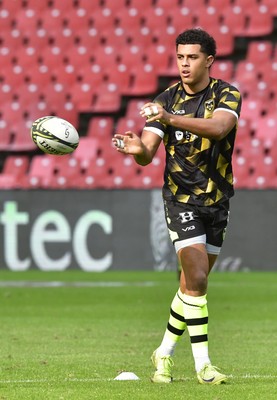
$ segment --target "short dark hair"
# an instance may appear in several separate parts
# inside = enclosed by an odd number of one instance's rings
[[[208,56],[211,55],[214,57],[216,56],[216,43],[213,37],[211,36],[205,31],[200,28],[193,28],[195,29],[190,29],[185,31],[178,35],[176,39],[176,49],[179,44],[197,44],[201,45],[201,52],[206,53]]]

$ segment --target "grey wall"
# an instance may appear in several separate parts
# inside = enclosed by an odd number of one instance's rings
[[[176,268],[176,258],[166,230],[160,191],[125,190],[117,191],[66,191],[44,191],[35,190],[31,191],[1,191],[0,220],[0,267],[17,271],[33,268],[44,270],[62,270],[77,268],[88,271],[104,271],[110,269],[148,269],[163,270]],[[221,270],[255,269],[276,270],[277,264],[277,242],[275,230],[277,219],[276,207],[277,203],[277,191],[238,191],[231,202],[231,217],[226,239],[216,267]]]

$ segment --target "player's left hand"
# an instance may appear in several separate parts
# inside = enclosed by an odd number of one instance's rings
[[[149,102],[149,103],[144,104],[141,109],[140,114],[142,117],[146,117],[148,122],[159,120],[162,122],[167,123],[168,118],[169,114],[161,105],[157,103],[153,103]]]

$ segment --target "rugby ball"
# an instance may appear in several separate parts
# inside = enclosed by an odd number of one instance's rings
[[[73,125],[66,120],[55,116],[45,116],[36,120],[32,123],[31,130],[31,135],[32,139],[37,146],[44,152],[48,154],[57,155],[63,155],[71,153],[78,147],[79,141],[79,136],[77,131]]]

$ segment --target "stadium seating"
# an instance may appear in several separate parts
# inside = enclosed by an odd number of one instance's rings
[[[261,4],[252,4],[251,8],[247,13],[247,24],[244,30],[244,36],[261,36],[270,34],[273,30],[273,20],[272,15],[269,8],[265,5]]]
[[[270,10],[271,14],[275,17],[277,16],[277,4],[275,0],[262,0],[262,4],[263,4],[267,5]]]
[[[232,34],[236,37],[243,37],[244,35],[246,23],[246,16],[245,11],[242,6],[238,4],[234,5],[235,4],[230,4],[230,6],[224,9],[222,13],[223,17],[224,24],[228,26],[231,30]]]
[[[232,60],[223,60],[225,61],[216,60],[213,64],[211,68],[211,75],[217,77],[221,76],[220,77],[221,79],[227,81],[227,82],[231,82],[233,78],[234,70],[234,62],[233,64]]]
[[[116,84],[107,82],[109,83],[104,83],[98,88],[99,90],[96,97],[92,110],[95,113],[115,113],[119,111],[120,110],[121,100],[121,96],[120,89]]]
[[[275,143],[277,143],[277,113],[271,115],[269,114],[268,114],[257,119],[255,137],[263,141],[264,147],[269,149],[274,146]]]
[[[270,172],[271,163],[265,163],[265,157],[270,156],[274,163],[277,156],[274,152],[276,144],[277,49],[271,36],[274,31],[274,19],[277,15],[276,0],[200,0],[195,7],[195,0],[101,0],[92,2],[88,0],[39,2],[35,0],[0,0],[1,31],[0,36],[0,92],[1,108],[0,131],[0,150],[3,154],[27,152],[31,165],[21,186],[30,188],[45,187],[49,184],[56,188],[69,187],[89,188],[104,187],[152,187],[161,183],[162,169],[151,167],[141,168],[130,164],[127,170],[122,164],[122,156],[111,147],[111,135],[117,130],[121,132],[131,129],[139,133],[145,122],[139,115],[140,106],[154,97],[162,85],[178,77],[175,55],[175,39],[177,34],[187,27],[202,26],[216,37],[219,57],[211,68],[211,75],[231,82],[242,91],[243,102],[234,156],[236,178],[238,187],[277,187],[275,175]],[[41,177],[34,174],[33,161],[37,157],[36,148],[29,135],[30,124],[39,116],[52,114],[66,118],[77,127],[83,116],[87,116],[89,122],[80,124],[82,139],[76,157],[77,163],[82,169],[70,174],[57,174],[57,164],[54,173],[42,182]],[[92,150],[90,158],[83,151],[83,136],[94,140],[96,151]],[[0,187],[12,187],[14,181],[1,171]],[[252,164],[251,159],[247,154],[257,158],[257,169]],[[92,157],[99,158],[104,162],[95,163]],[[110,165],[110,159],[118,162],[117,166]]]
[[[74,152],[72,159],[73,159],[77,160],[81,168],[86,168],[89,163],[90,163],[91,159],[95,159],[97,155],[97,152],[99,144],[97,139],[96,138],[88,137],[81,137],[77,148]]]
[[[249,43],[247,49],[246,60],[253,63],[254,63],[257,67],[261,61],[270,60],[273,56],[274,51],[274,47],[272,42],[268,40],[260,41],[256,41],[256,40]]]
[[[24,175],[28,172],[29,164],[29,160],[28,156],[15,155],[11,156],[10,154],[5,160],[3,168],[2,173],[6,175],[10,175],[14,176],[18,180],[19,180],[24,177]]]
[[[36,155],[31,158],[29,170],[22,180],[22,187],[27,189],[36,188],[47,188],[51,187],[51,180],[54,174],[54,160],[47,156],[41,155]]]
[[[93,117],[90,121],[88,125],[87,134],[88,137],[91,137],[96,139],[100,142],[110,141],[111,140],[114,129],[114,122],[113,118],[109,116],[105,117],[101,116],[102,117]]]

